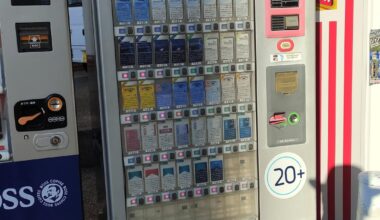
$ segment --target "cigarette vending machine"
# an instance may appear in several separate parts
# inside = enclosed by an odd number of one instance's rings
[[[71,65],[70,42],[66,0],[9,0],[0,2],[0,68],[1,76],[0,115],[1,119],[0,138],[0,219],[14,220],[25,219],[36,219],[40,220],[57,219],[82,219],[78,148],[74,99],[73,80]]]
[[[108,219],[148,220],[154,219],[183,220],[236,219],[243,220],[316,219],[316,194],[312,183],[315,178],[315,67],[314,60],[315,34],[314,30],[315,2],[303,0],[131,0],[97,0],[95,6],[95,19],[102,108],[102,117],[108,212]]]

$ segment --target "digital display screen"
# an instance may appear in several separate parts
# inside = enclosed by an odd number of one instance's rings
[[[51,5],[50,0],[11,0],[11,5],[16,6],[21,6],[38,5]]]
[[[33,52],[52,51],[52,44],[51,35],[50,22],[36,22],[34,23],[16,23],[16,29],[18,46],[18,50],[20,53],[27,52]]]

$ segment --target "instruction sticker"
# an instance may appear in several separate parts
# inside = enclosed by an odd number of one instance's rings
[[[205,34],[204,37],[204,44],[205,62],[208,64],[213,64],[218,63],[219,57],[219,34],[217,33],[211,33],[209,34]]]
[[[217,16],[217,7],[216,0],[204,0],[203,3],[203,16],[206,21],[212,21],[216,20]]]
[[[226,33],[221,33],[220,36],[220,54],[222,62],[225,63],[232,62],[234,58],[234,51],[235,53],[234,47],[234,43],[235,35],[233,32],[230,32]]]
[[[146,81],[141,81],[139,87],[140,103],[140,107],[142,110],[143,111],[150,111],[154,109],[155,107],[155,100],[154,81],[152,80],[144,80]]]
[[[187,107],[188,105],[188,93],[187,78],[173,78],[173,88],[174,104],[176,108],[180,108]]]
[[[139,152],[140,148],[140,127],[138,124],[134,124],[132,125],[128,125],[123,129],[124,139],[124,147],[126,151],[127,154]]]
[[[160,186],[160,182],[159,169],[158,164],[154,164],[152,165],[144,168],[145,187],[145,192],[148,193],[154,193],[159,191],[161,187]]]
[[[235,74],[225,74],[221,75],[222,96],[222,99],[223,103],[233,103],[235,100],[236,96],[235,95],[236,93],[235,88],[236,90],[235,81]]]
[[[195,183],[197,186],[202,185],[204,185],[208,183],[208,159],[206,158],[202,158],[202,159],[195,161],[194,162],[194,175]]]
[[[250,113],[246,113],[244,114],[240,114],[238,115],[239,125],[239,136],[241,141],[246,141],[251,139],[252,137],[252,116]]]
[[[235,14],[236,18],[240,20],[245,19],[249,17],[249,8],[250,10],[249,0],[235,0]]]
[[[210,166],[210,178],[212,183],[214,184],[216,183],[224,180],[224,173],[223,160],[223,156],[218,156],[209,160]]]
[[[190,97],[191,105],[194,107],[199,106],[203,106],[205,101],[205,90],[204,77],[192,77],[190,80],[190,93],[191,99]]]
[[[189,56],[189,61],[190,65],[198,65],[202,64],[203,60],[203,53],[204,55],[203,48],[203,39],[202,34],[192,34],[187,36],[189,37],[188,44],[189,42],[188,48]]]
[[[149,0],[134,0],[134,10],[135,20],[137,24],[140,24],[148,22],[150,17],[149,8]]]
[[[178,187],[181,189],[183,189],[191,187],[192,183],[192,174],[191,161],[192,160],[186,159],[182,161],[177,161],[177,170],[178,176],[177,174],[178,180]]]
[[[143,171],[141,166],[137,166],[135,167],[127,170],[128,181],[128,194],[132,196],[136,196],[141,194],[144,192],[143,181]]]
[[[120,66],[123,68],[133,68],[133,67],[135,64],[135,41],[134,37],[120,37],[118,38],[119,44],[119,58]]]
[[[219,17],[223,20],[225,20],[233,17],[233,4],[232,0],[219,0]]]
[[[177,148],[181,148],[188,147],[190,144],[190,131],[189,120],[187,119],[180,119],[182,120],[177,120],[174,122],[175,130],[175,140],[176,146]]]
[[[158,79],[155,84],[156,100],[157,109],[162,110],[170,109],[172,106],[172,84],[170,79]]]
[[[153,57],[152,44],[152,37],[150,36],[136,36],[137,51],[138,59],[137,57],[138,63],[138,65],[142,67],[144,66],[148,66],[152,64]]]
[[[158,124],[158,132],[159,148],[163,150],[172,149],[174,145],[174,136],[173,121],[169,120],[168,121],[160,122]]]
[[[155,63],[158,67],[164,67],[169,65],[170,59],[170,43],[169,36],[167,35],[160,35],[154,37]]]
[[[250,41],[251,41],[249,32],[237,32],[236,35],[236,58],[238,62],[248,61],[250,58]]]
[[[175,66],[184,65],[186,62],[186,42],[185,35],[172,35],[171,38],[171,63]]]
[[[120,23],[131,23],[132,21],[131,0],[116,0],[115,4],[116,6],[116,13],[117,21]]]
[[[198,22],[200,20],[201,16],[201,9],[200,0],[186,0],[187,6],[187,16],[188,22]]]
[[[231,142],[236,140],[237,136],[237,129],[236,116],[235,114],[231,114],[231,115],[223,117],[223,138],[225,142]]]
[[[221,89],[220,78],[217,76],[206,76],[205,82],[206,98],[206,105],[213,105],[220,104],[221,100]]]
[[[166,1],[164,0],[151,0],[151,9],[152,19],[154,23],[163,23],[165,22],[167,18],[166,11]]]
[[[158,146],[157,126],[156,122],[151,122],[147,123],[142,123],[141,126],[141,135],[142,145],[142,149],[147,152],[153,152],[157,150]]]
[[[191,120],[191,124],[192,144],[194,146],[205,146],[206,144],[207,135],[206,124],[206,118],[204,117],[199,117]]]
[[[169,13],[171,22],[174,23],[180,22],[182,21],[184,17],[183,18],[184,13],[183,4],[182,0],[168,0],[169,8]]]
[[[131,112],[135,112],[138,110],[139,106],[138,99],[137,82],[122,82],[121,85],[122,106],[123,111],[127,113]]]
[[[162,191],[166,191],[175,190],[176,186],[176,170],[175,163],[173,162],[168,162],[167,164],[163,164],[160,166],[161,172]]]
[[[251,74],[249,73],[237,73],[236,76],[236,84],[238,85],[237,90],[237,95],[238,99],[240,102],[244,102],[251,101],[252,97],[251,99]]]
[[[211,145],[220,144],[222,141],[222,126],[223,128],[222,120],[222,116],[218,115],[217,116],[211,117],[207,117],[207,139],[209,144]]]
[[[294,62],[302,60],[302,54],[300,53],[287,53],[285,54],[272,54],[270,57],[270,62],[273,63],[293,62]]]

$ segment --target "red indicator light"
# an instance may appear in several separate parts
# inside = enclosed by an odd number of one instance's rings
[[[122,76],[122,78],[129,78],[129,74],[127,73],[123,73]]]

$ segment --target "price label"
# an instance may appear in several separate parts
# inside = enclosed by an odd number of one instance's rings
[[[303,188],[307,179],[307,169],[305,164],[302,158],[296,154],[287,152],[278,155],[273,158],[268,165],[265,172],[265,183],[266,187],[271,194],[275,197],[281,199],[288,199],[293,197],[297,195]]]

